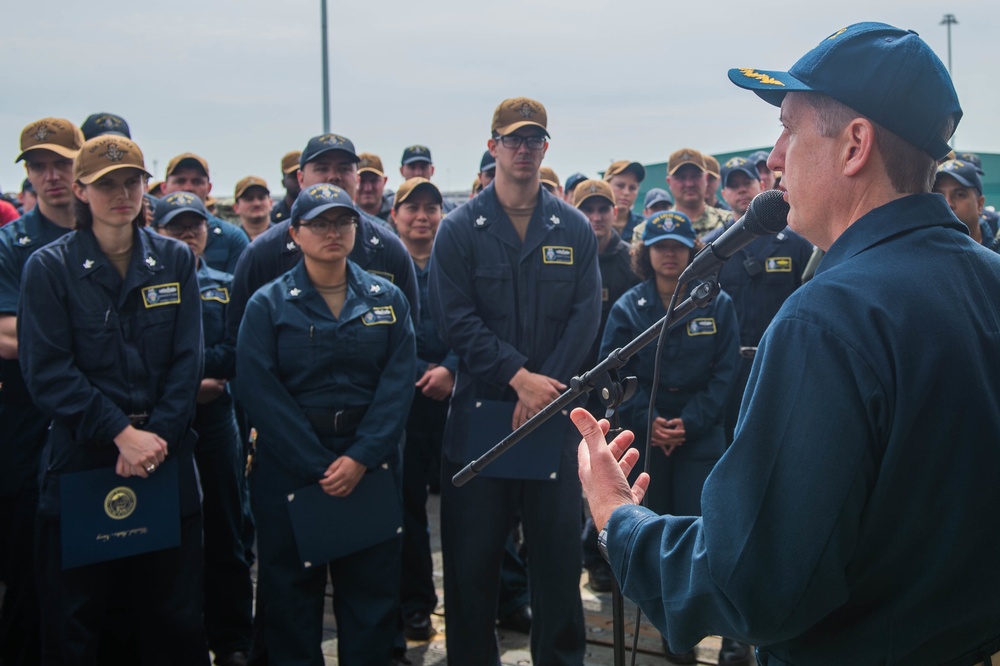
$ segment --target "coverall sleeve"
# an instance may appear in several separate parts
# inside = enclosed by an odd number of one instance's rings
[[[707,479],[702,496],[703,518],[662,516],[632,505],[618,508],[609,522],[609,550],[613,568],[626,596],[635,600],[677,651],[690,648],[707,634],[722,634],[763,646],[797,636],[845,602],[850,594],[846,574],[856,547],[861,516],[877,471],[873,441],[887,424],[881,422],[888,410],[884,390],[858,351],[832,333],[800,320],[786,319],[775,324],[758,351],[734,442]]]
[[[391,326],[389,340],[389,352],[384,370],[381,374],[371,403],[356,431],[354,441],[345,454],[368,468],[373,468],[385,461],[399,444],[405,427],[414,393],[413,380],[416,364],[416,354],[415,337],[405,298],[400,297],[394,305],[400,309],[402,316],[397,316],[397,322]]]
[[[35,404],[47,415],[63,422],[72,432],[75,440],[109,443],[131,423],[125,413],[111,400],[93,386],[75,363],[73,348],[74,335],[65,284],[61,278],[63,268],[56,257],[36,252],[27,262],[18,310],[18,343],[22,373]]]
[[[277,337],[271,312],[266,298],[255,298],[248,303],[237,343],[237,386],[241,402],[254,425],[268,446],[281,446],[283,451],[276,458],[292,476],[319,480],[335,457],[333,453],[321,444],[306,415],[279,379],[277,363]]]
[[[526,364],[527,358],[512,345],[502,340],[490,330],[477,312],[473,290],[474,285],[473,270],[467,250],[461,241],[456,219],[449,219],[442,224],[435,241],[430,269],[429,286],[430,307],[441,337],[464,362],[471,374],[480,380],[501,388],[506,387],[516,372]]]

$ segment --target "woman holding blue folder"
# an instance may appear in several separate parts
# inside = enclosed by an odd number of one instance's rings
[[[202,620],[201,514],[193,453],[195,438],[189,428],[202,371],[201,311],[194,257],[184,245],[144,231],[143,192],[147,173],[140,149],[123,136],[103,135],[84,142],[73,169],[77,229],[35,253],[26,263],[19,312],[19,349],[24,378],[35,402],[53,420],[41,461],[38,564],[44,664],[105,664],[100,642],[110,634],[134,647],[135,657],[113,656],[137,664],[209,664]]]
[[[413,392],[416,362],[414,334],[405,297],[392,283],[360,269],[347,258],[354,245],[359,215],[348,193],[332,184],[317,184],[301,191],[292,207],[290,233],[304,256],[293,269],[258,290],[248,302],[237,342],[237,383],[247,414],[257,430],[257,453],[251,477],[251,494],[257,529],[260,592],[267,602],[263,639],[272,664],[323,664],[321,649],[324,596],[328,571],[333,584],[339,663],[380,666],[389,663],[398,628],[400,553],[400,444]],[[311,559],[309,553],[337,552],[346,541],[355,544],[330,558]],[[318,528],[304,528],[301,520],[313,520],[322,515]]]

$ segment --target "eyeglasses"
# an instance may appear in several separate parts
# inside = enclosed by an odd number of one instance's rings
[[[323,218],[318,218],[306,223],[300,223],[300,226],[307,228],[313,233],[322,236],[327,234],[334,228],[339,236],[346,233],[359,223],[359,218],[352,216],[347,217],[341,217],[333,221]]]
[[[543,148],[546,142],[546,137],[542,135],[523,136],[514,134],[510,134],[499,137],[499,140],[505,148],[512,149],[520,148],[522,144],[525,144],[529,150],[539,150]]]
[[[194,223],[189,223],[169,222],[163,225],[163,230],[172,236],[180,237],[189,232],[197,234],[205,228],[206,224],[204,219]]]

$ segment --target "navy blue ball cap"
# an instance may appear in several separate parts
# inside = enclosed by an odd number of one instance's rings
[[[763,150],[752,152],[746,159],[750,162],[753,163],[755,166],[761,163],[766,163],[768,159],[769,155],[769,151]]]
[[[30,192],[34,193],[35,191],[34,187],[29,179],[24,179],[21,186],[21,192]]]
[[[648,218],[642,236],[643,245],[650,246],[663,240],[670,239],[678,241],[690,248],[694,248],[696,236],[692,223],[686,214],[675,210],[660,212]]]
[[[177,191],[156,200],[152,225],[159,227],[163,226],[182,213],[189,212],[196,214],[207,220],[210,216],[201,198],[191,192]]]
[[[131,138],[129,126],[123,118],[117,115],[108,113],[97,113],[89,116],[80,127],[86,141],[98,136],[108,134],[113,134]]]
[[[413,145],[404,149],[401,161],[401,165],[406,165],[418,162],[424,162],[433,163],[432,159],[430,149],[422,145]]]
[[[356,212],[358,212],[349,194],[341,188],[327,183],[320,183],[308,187],[300,192],[292,206],[290,213],[291,225],[297,225],[302,221],[312,220],[323,212],[335,208],[348,208]]]
[[[488,170],[496,168],[496,161],[489,151],[485,151],[480,164],[480,173],[484,172]]]
[[[729,70],[728,77],[738,86],[751,90],[770,104],[780,106],[787,92],[815,92],[824,94],[846,105],[939,160],[952,150],[939,132],[950,117],[956,127],[963,113],[951,78],[942,62],[917,33],[881,23],[867,22],[855,24],[835,32],[802,57],[786,72],[739,68]]]
[[[564,188],[564,191],[571,192],[578,185],[582,182],[589,179],[586,175],[579,172],[577,172],[570,175],[566,180]]]
[[[337,134],[329,134],[329,133],[311,138],[302,153],[299,159],[300,168],[304,167],[307,163],[315,159],[321,155],[333,151],[341,151],[349,155],[354,162],[359,162],[360,158],[357,154],[353,143],[347,138]]]
[[[754,180],[760,180],[760,175],[757,168],[757,162],[753,161],[749,158],[739,157],[733,157],[726,161],[721,168],[720,179],[722,183],[723,187],[727,187],[729,175],[737,171],[745,173],[749,177]]]
[[[672,205],[675,203],[670,192],[662,188],[651,188],[646,194],[644,200],[644,208],[649,208],[657,203],[666,202]]]
[[[981,176],[985,175],[982,165],[981,158],[975,153],[967,152],[956,153],[955,158],[963,161],[972,163],[975,167],[979,175]]]
[[[963,187],[973,187],[981,197],[983,193],[983,187],[980,175],[974,163],[958,159],[951,159],[939,165],[937,170],[936,179],[944,175],[950,176],[960,183]]]

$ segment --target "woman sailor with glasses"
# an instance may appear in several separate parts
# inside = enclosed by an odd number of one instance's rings
[[[415,340],[406,297],[392,283],[362,270],[347,258],[354,246],[359,214],[348,194],[340,188],[326,183],[309,186],[298,195],[290,213],[290,233],[304,256],[294,268],[257,291],[249,301],[239,331],[237,347],[237,382],[248,416],[257,429],[257,453],[251,477],[251,494],[257,529],[261,593],[268,602],[263,637],[271,661],[283,664],[320,664],[324,597],[328,570],[333,586],[340,663],[384,666],[389,662],[397,629],[399,605],[400,542],[393,522],[390,536],[328,561],[304,561],[305,541],[319,535],[293,531],[291,499],[321,489],[323,495],[348,501],[360,485],[388,479],[390,487],[373,502],[392,503],[399,516],[401,440],[413,394],[416,363]],[[322,530],[339,539],[359,535],[338,533],[343,517],[334,510]],[[363,531],[384,534],[388,525],[367,525]],[[382,513],[370,504],[362,509],[366,516]],[[351,505],[323,500],[322,507]]]
[[[36,252],[26,263],[18,316],[20,355],[24,379],[37,405],[53,419],[42,455],[38,531],[38,570],[44,664],[93,664],[109,660],[101,634],[111,634],[133,645],[134,654],[114,657],[136,664],[209,664],[202,620],[202,526],[191,423],[203,364],[201,316],[194,258],[187,247],[144,230],[143,193],[147,174],[140,148],[123,136],[102,135],[85,142],[73,165],[76,230]],[[179,524],[179,538],[156,543],[157,549],[132,548],[143,534],[160,534]],[[127,522],[134,512],[142,523]],[[149,479],[141,483],[127,478],[136,476]]]

